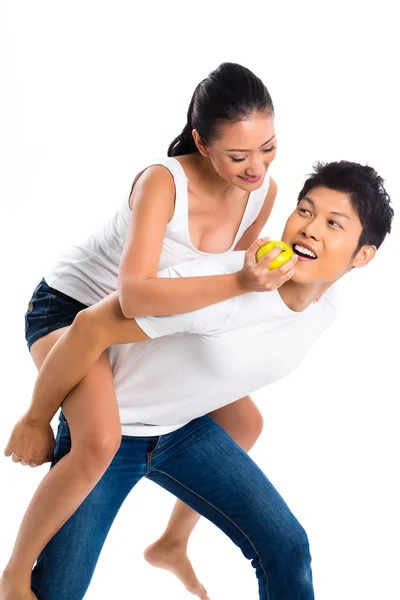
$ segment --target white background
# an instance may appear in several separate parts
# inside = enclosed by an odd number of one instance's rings
[[[27,406],[36,372],[24,342],[24,313],[34,287],[64,247],[84,237],[110,216],[123,200],[140,165],[165,153],[171,140],[182,130],[194,86],[222,61],[237,61],[252,69],[267,84],[275,104],[279,152],[271,171],[279,186],[278,200],[264,235],[279,236],[299,190],[314,161],[345,159],[372,164],[387,181],[387,187],[398,210],[399,105],[397,20],[389,2],[242,2],[220,2],[34,1],[14,1],[0,3],[1,112],[0,116],[1,332],[0,447],[4,447],[11,428]],[[398,220],[393,232],[367,270],[354,271],[342,282],[343,314],[292,377],[254,394],[265,418],[265,429],[252,455],[269,476],[307,530],[311,544],[316,597],[324,600],[399,599],[399,455],[397,408],[399,397]],[[106,543],[87,598],[186,598],[190,596],[170,574],[150,568],[142,558],[142,550],[162,532],[175,499],[153,484],[143,480],[127,500]],[[212,600],[257,598],[257,585],[251,566],[224,534],[203,520],[193,536],[189,554]],[[22,513],[48,466],[31,471],[0,457],[0,571],[7,561]]]

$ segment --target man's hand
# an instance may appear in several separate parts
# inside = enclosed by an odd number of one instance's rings
[[[50,423],[46,422],[40,422],[30,419],[28,412],[20,419],[14,427],[4,453],[6,457],[12,457],[13,462],[20,462],[23,466],[28,465],[32,467],[38,466],[46,462],[51,462],[53,458],[53,454],[55,446],[55,438]]]

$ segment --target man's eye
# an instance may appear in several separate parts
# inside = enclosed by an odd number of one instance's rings
[[[308,210],[303,208],[299,208],[299,212],[304,213],[304,214],[307,213],[311,216],[311,212]]]
[[[341,225],[338,223],[332,220],[327,221],[329,222],[329,224],[334,226],[337,227],[341,228]]]

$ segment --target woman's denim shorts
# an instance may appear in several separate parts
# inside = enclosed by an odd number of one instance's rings
[[[87,306],[76,300],[49,286],[43,278],[34,291],[29,303],[28,309],[25,315],[25,335],[29,351],[34,342],[51,332],[66,326],[71,325],[77,314]]]

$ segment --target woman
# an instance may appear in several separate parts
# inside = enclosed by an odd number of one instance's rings
[[[38,370],[53,346],[65,333],[79,309],[95,303],[117,289],[123,315],[128,318],[143,315],[166,315],[192,311],[252,291],[274,290],[292,276],[295,258],[284,273],[268,270],[268,260],[245,265],[241,271],[226,275],[165,280],[157,279],[157,270],[207,254],[222,254],[237,249],[246,249],[258,236],[269,216],[276,196],[276,186],[266,173],[276,153],[273,104],[266,88],[254,74],[240,65],[224,63],[197,86],[189,107],[186,127],[169,147],[169,157],[150,165],[135,178],[128,207],[125,203],[100,234],[93,236],[83,245],[72,248],[36,288],[26,315],[27,343]],[[112,374],[107,352],[104,352],[85,378],[69,395],[63,406],[73,441],[73,450],[52,469],[43,481],[29,506],[3,580],[7,585],[7,599],[29,597],[31,569],[40,551],[88,495],[108,467],[120,445],[121,433]],[[204,589],[198,581],[186,555],[187,540],[198,519],[191,509],[178,502],[165,535],[145,552],[148,562],[171,569],[195,595],[205,598]],[[43,408],[33,404],[17,426],[8,445],[14,460],[38,464],[51,458],[54,441],[49,423],[59,406]],[[212,417],[248,452],[261,432],[262,418],[249,396],[213,413]],[[21,440],[46,440],[41,456],[26,456]]]

